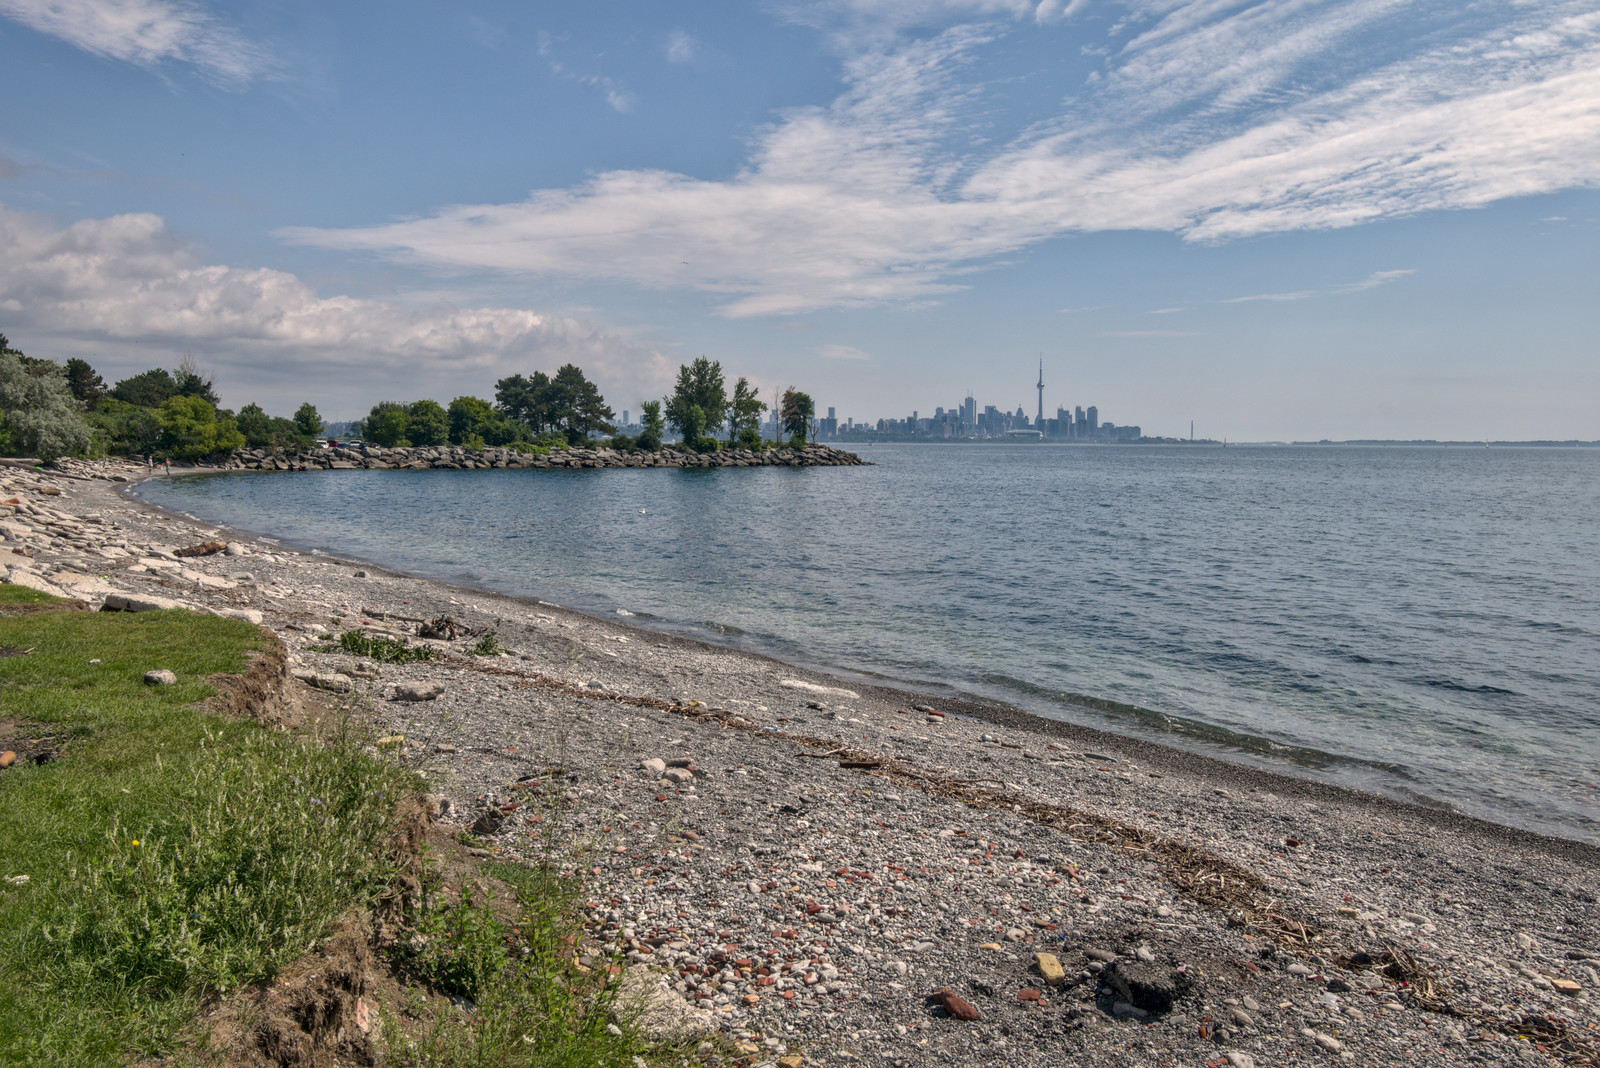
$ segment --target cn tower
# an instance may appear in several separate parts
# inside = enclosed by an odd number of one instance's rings
[[[1039,376],[1037,384],[1038,400],[1037,417],[1035,427],[1043,431],[1044,421],[1043,394],[1044,384],[1042,376],[1042,355],[1041,353],[1039,368]]]

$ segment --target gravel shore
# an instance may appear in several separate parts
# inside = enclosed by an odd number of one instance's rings
[[[924,699],[529,601],[470,590],[248,539],[152,509],[118,491],[145,471],[101,463],[52,472],[0,470],[0,546],[11,580],[116,608],[178,603],[263,622],[285,641],[298,677],[373,710],[385,739],[433,782],[446,814],[504,856],[558,856],[587,886],[595,941],[620,944],[630,960],[760,1063],[795,1055],[817,1064],[976,1065],[1600,1064],[1599,849],[1038,718],[997,705]],[[436,660],[379,666],[325,638],[354,628],[436,647]],[[419,639],[418,623],[447,616],[459,627],[456,638]],[[178,551],[211,542],[227,548],[188,557]],[[499,652],[471,655],[489,632]]]

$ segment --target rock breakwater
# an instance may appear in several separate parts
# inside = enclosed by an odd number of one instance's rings
[[[469,449],[456,446],[388,448],[369,446],[362,448],[326,448],[287,453],[261,449],[239,449],[219,466],[229,470],[290,470],[300,467],[323,470],[372,469],[453,469],[631,468],[788,467],[855,466],[869,464],[853,453],[814,443],[801,448],[728,449],[709,454],[667,447],[657,452],[616,450],[608,447],[579,447],[542,453],[521,453],[508,448]]]

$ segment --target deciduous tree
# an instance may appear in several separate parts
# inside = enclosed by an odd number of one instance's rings
[[[383,447],[402,447],[412,444],[408,438],[409,422],[407,406],[394,402],[385,401],[373,406],[364,422],[364,438]]]
[[[790,445],[805,446],[814,412],[814,402],[809,395],[790,387],[784,393],[780,401],[779,416],[783,430],[790,435]]]
[[[737,379],[729,409],[729,438],[752,449],[761,445],[760,424],[761,414],[768,409],[768,405],[758,399],[759,390],[749,384],[746,378],[742,376]]]
[[[638,438],[638,447],[650,451],[657,451],[661,448],[665,427],[665,421],[662,415],[662,405],[660,401],[651,400],[640,402],[642,430]]]
[[[323,432],[325,424],[316,407],[311,402],[305,402],[296,411],[292,419],[298,433],[308,439],[315,438]]]
[[[406,434],[413,446],[437,446],[447,444],[449,440],[449,419],[445,409],[434,400],[424,399],[412,403],[407,410],[408,425]]]
[[[192,460],[232,451],[246,443],[232,418],[218,418],[215,407],[203,398],[178,395],[170,398],[161,407],[157,415],[162,428],[161,447],[173,457]]]
[[[258,404],[250,403],[240,409],[236,418],[236,426],[244,438],[246,445],[253,448],[263,448],[271,442],[271,419]]]
[[[728,405],[725,382],[719,362],[709,360],[703,356],[685,365],[681,365],[672,394],[666,399],[664,411],[668,423],[682,435],[686,445],[697,448],[702,446],[701,435],[718,433],[726,420]],[[691,407],[700,410],[700,431],[692,435],[685,429]]]

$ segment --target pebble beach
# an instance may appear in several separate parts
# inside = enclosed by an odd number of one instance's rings
[[[989,702],[929,698],[583,614],[253,540],[148,507],[123,492],[146,468],[67,462],[60,470],[0,469],[0,555],[7,580],[117,611],[182,606],[252,620],[285,643],[296,682],[373,716],[375,736],[428,779],[442,820],[473,833],[485,855],[553,861],[584,882],[592,954],[615,947],[684,1029],[725,1039],[758,1064],[1015,1065],[1600,1064],[1600,849],[1033,716]],[[434,647],[431,661],[378,665],[327,639],[350,630]],[[424,638],[417,631],[447,617],[456,636]]]

